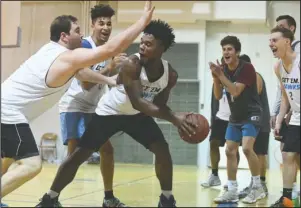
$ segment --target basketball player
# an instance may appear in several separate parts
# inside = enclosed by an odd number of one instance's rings
[[[101,95],[106,91],[107,86],[101,84],[97,84],[86,82],[81,82],[78,79],[74,78],[69,88],[59,102],[59,106],[63,144],[68,146],[68,156],[73,153],[78,143],[79,138],[81,137],[91,119]],[[116,12],[108,5],[97,5],[91,9],[92,30],[93,28],[92,36],[89,36],[83,39],[82,44],[83,47],[92,49],[105,44],[109,39],[112,29],[112,23],[111,18]],[[125,206],[113,194],[113,180],[114,168],[113,147],[109,141],[102,146],[103,147],[99,150],[101,158],[100,168],[102,173],[104,184],[105,194],[104,207],[118,207]],[[112,72],[116,65],[117,65],[126,57],[122,55],[121,56],[117,56],[109,63],[106,61],[96,64],[90,68],[95,71],[108,76],[108,72]]]
[[[225,88],[227,97],[229,103],[231,114],[226,133],[226,145],[228,184],[228,189],[219,197],[214,200],[216,203],[237,202],[238,198],[236,175],[237,171],[237,160],[236,156],[241,140],[242,142],[243,152],[247,158],[252,175],[253,185],[251,191],[243,200],[244,203],[254,203],[261,198],[265,197],[265,193],[261,184],[258,164],[259,162],[256,154],[253,149],[254,143],[259,131],[261,125],[262,115],[262,108],[259,96],[257,91],[256,78],[256,73],[252,64],[243,61],[239,59],[241,48],[241,44],[237,37],[233,36],[226,36],[221,42],[225,64],[224,69],[219,63],[215,64],[210,62],[210,67],[214,80],[214,94],[217,99],[222,99],[222,89]]]
[[[69,86],[74,75],[82,69],[84,70],[86,79],[84,81],[114,85],[116,82],[113,78],[104,76],[89,69],[84,69],[82,68],[96,64],[120,53],[130,45],[150,22],[154,8],[151,7],[151,2],[147,1],[141,18],[126,30],[113,38],[104,45],[91,49],[80,48],[82,36],[80,32],[80,28],[75,17],[64,15],[55,18],[50,27],[50,42],[46,44],[26,61],[6,80],[2,83],[1,104],[1,148],[2,164],[1,195],[3,197],[10,193],[37,175],[41,170],[41,160],[35,140],[28,123],[40,115],[55,104],[60,98]],[[10,165],[16,161],[17,167],[9,170]]]
[[[279,16],[276,20],[277,24],[277,26],[285,28],[290,30],[294,34],[295,34],[296,28],[296,22],[294,18],[288,15],[281,15],[283,16]],[[276,117],[280,111],[281,95],[280,83],[278,83],[277,86],[277,94],[273,109],[270,124],[271,122],[271,128],[273,128],[274,130],[276,119]],[[292,112],[290,110],[289,112],[286,116],[282,124],[281,129],[279,133],[279,137],[275,138],[276,140],[281,142],[280,148],[282,152],[285,139],[285,137],[287,129]],[[299,194],[299,187],[297,184],[297,176],[298,170],[296,166],[295,177],[296,175],[293,187],[293,198],[296,198]],[[297,53],[300,53],[300,41],[295,39],[295,36],[291,46],[293,50]]]
[[[260,177],[261,183],[266,195],[268,195],[268,190],[266,184],[266,170],[267,166],[266,163],[268,151],[269,142],[270,126],[269,119],[270,121],[270,112],[268,99],[265,82],[262,76],[257,72],[256,71],[257,83],[257,89],[262,105],[263,110],[262,121],[262,125],[259,132],[258,136],[256,138],[254,145],[254,152],[255,152],[257,156],[259,161]],[[244,198],[250,193],[253,183],[252,178],[250,184],[250,185],[243,189],[239,194],[239,198]],[[246,62],[251,63],[251,58],[247,55],[244,54],[240,56],[240,59],[245,61]]]
[[[200,184],[204,187],[208,187],[217,186],[221,185],[221,181],[218,175],[218,166],[220,159],[220,154],[219,147],[223,147],[226,141],[225,138],[226,130],[228,125],[230,114],[231,114],[227,98],[225,89],[223,89],[223,94],[221,99],[217,100],[214,95],[214,85],[212,88],[211,111],[211,124],[210,147],[210,156],[212,172],[209,177],[207,181]],[[223,65],[225,64],[223,58],[221,58],[221,62]],[[239,163],[239,152],[237,152],[237,159]],[[227,188],[226,184],[223,188]]]
[[[160,183],[162,192],[159,202],[159,207],[175,207],[176,202],[172,194],[172,161],[168,145],[159,127],[152,117],[160,118],[171,122],[182,131],[188,135],[192,135],[194,132],[193,124],[185,119],[186,114],[174,114],[166,104],[171,90],[175,85],[177,81],[177,73],[168,62],[162,59],[162,54],[174,44],[175,36],[171,27],[166,23],[160,20],[154,20],[147,26],[141,39],[139,53],[132,55],[124,63],[118,77],[117,82],[120,84],[104,94],[100,100],[96,109],[96,113],[82,137],[79,144],[79,148],[61,165],[49,192],[43,196],[41,203],[37,205],[38,207],[59,206],[58,197],[61,191],[73,180],[78,168],[91,154],[105,143],[111,136],[120,131],[128,134],[134,139],[155,154],[155,171]]]
[[[271,30],[270,47],[275,57],[280,58],[280,64],[276,65],[275,72],[281,84],[282,95],[281,102],[280,111],[277,117],[275,128],[274,132],[275,136],[279,136],[279,133],[283,119],[289,108],[290,105],[292,114],[289,124],[282,152],[283,162],[283,194],[281,197],[272,207],[293,207],[292,195],[293,185],[295,177],[295,164],[297,164],[300,169],[300,58],[299,54],[293,51],[291,45],[294,39],[294,34],[289,29],[278,27]]]

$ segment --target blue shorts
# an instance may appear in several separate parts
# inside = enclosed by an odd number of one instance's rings
[[[80,139],[89,123],[91,120],[94,113],[71,112],[70,112],[63,112],[65,113],[60,113],[61,131],[64,146],[65,145],[67,145],[69,139]]]
[[[251,137],[256,138],[259,132],[260,128],[256,127],[254,124],[250,123],[249,123],[238,125],[231,124],[229,123],[227,128],[225,138],[226,136],[226,140],[229,140],[235,142],[240,143],[243,137]]]

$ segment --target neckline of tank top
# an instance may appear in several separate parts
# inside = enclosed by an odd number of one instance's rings
[[[281,64],[284,72],[289,75],[290,74],[292,73],[293,69],[293,67],[296,61],[297,63],[298,59],[298,54],[297,54],[293,62],[291,71],[289,72],[287,71],[284,65],[282,60],[281,59]],[[299,60],[299,64],[300,66],[300,62]],[[300,61],[300,58],[299,59]]]

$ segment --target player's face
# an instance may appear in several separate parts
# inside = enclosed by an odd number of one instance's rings
[[[291,30],[294,34],[295,27],[293,26],[289,26],[287,20],[285,19],[281,20],[280,19],[277,23],[277,26],[280,27],[285,28]]]
[[[230,65],[236,63],[236,62],[238,59],[239,53],[237,53],[235,49],[232,45],[228,44],[229,45],[224,45],[222,48],[223,53],[223,57],[225,64]]]
[[[164,48],[160,40],[156,40],[154,36],[149,34],[144,34],[141,39],[140,45],[139,48],[139,53],[141,57],[141,61],[145,63],[150,60],[156,59],[161,57],[163,52],[164,52]]]
[[[79,24],[78,26],[77,22],[76,22],[71,24],[71,28],[69,34],[63,34],[63,38],[64,40],[67,44],[68,49],[72,50],[77,48],[81,47],[81,43],[83,35],[81,34]]]
[[[277,33],[272,33],[270,36],[270,41],[269,45],[273,53],[274,57],[279,58],[281,58],[285,56],[287,49],[291,47],[290,44],[290,42],[288,38],[285,38],[283,37],[281,32],[275,32]]]
[[[93,35],[95,35],[96,39],[100,42],[107,42],[111,34],[112,28],[112,24],[111,17],[99,17],[92,23]]]

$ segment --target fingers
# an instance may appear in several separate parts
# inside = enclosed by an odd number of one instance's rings
[[[195,130],[191,127],[193,126],[191,126],[185,122],[184,121],[180,128],[182,131],[183,132],[190,137],[195,134]]]
[[[218,59],[217,60],[217,65],[220,66],[221,66],[221,65]]]
[[[152,3],[151,1],[146,1],[145,4],[145,8],[144,6],[145,11],[149,11],[151,9]]]

